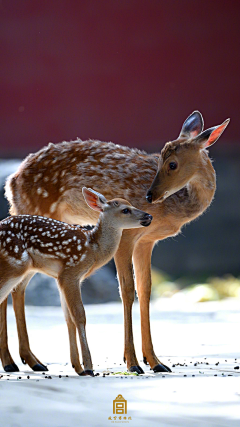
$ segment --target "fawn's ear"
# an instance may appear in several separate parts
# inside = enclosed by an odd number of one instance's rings
[[[82,190],[83,195],[85,200],[89,207],[93,209],[94,210],[101,212],[103,211],[103,207],[106,205],[107,201],[105,197],[101,194],[89,188],[83,187]]]
[[[200,134],[202,132],[204,125],[203,117],[199,111],[194,111],[185,121],[182,127],[179,137],[182,137],[193,138]]]
[[[194,144],[198,144],[202,150],[203,149],[206,148],[212,145],[216,142],[223,132],[227,126],[230,121],[230,119],[226,119],[221,125],[210,128],[204,131],[194,139]]]

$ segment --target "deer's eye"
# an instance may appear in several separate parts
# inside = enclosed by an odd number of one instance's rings
[[[171,162],[169,163],[169,167],[171,170],[175,170],[177,167],[177,163],[175,162]]]
[[[131,212],[130,209],[126,208],[122,210],[122,212],[123,214],[127,214]]]

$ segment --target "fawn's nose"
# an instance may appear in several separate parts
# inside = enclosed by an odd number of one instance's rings
[[[152,203],[152,193],[150,190],[147,192],[146,199],[149,203]]]
[[[150,214],[146,213],[145,213],[142,218],[140,224],[145,227],[149,226],[150,225],[153,218]]]
[[[151,215],[147,213],[144,215],[144,220],[147,220],[152,221],[153,218],[152,215]]]

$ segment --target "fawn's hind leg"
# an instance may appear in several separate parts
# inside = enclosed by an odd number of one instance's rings
[[[5,259],[1,259],[1,266],[0,289],[0,299],[1,303],[0,308],[0,354],[4,370],[8,372],[13,372],[19,370],[17,366],[14,362],[9,351],[8,345],[7,322],[7,297],[9,293],[21,283],[24,279],[24,275],[26,274],[27,264],[23,264],[19,267],[14,268],[13,265],[8,263]],[[24,312],[24,306],[23,309]]]
[[[31,278],[32,278],[35,273],[31,272],[21,281],[17,288],[12,294],[13,305],[15,313],[19,342],[19,351],[22,362],[29,365],[33,371],[48,371],[48,369],[45,365],[41,363],[37,357],[33,354],[30,348],[29,341],[26,324],[25,311],[25,290]]]
[[[0,308],[0,356],[4,370],[7,372],[14,372],[19,371],[19,367],[15,364],[13,359],[10,354],[8,346],[7,325],[7,298],[1,303]]]
[[[23,276],[20,272],[19,277],[14,269],[13,265],[10,265],[6,260],[1,258],[0,261],[1,266],[0,289],[0,344],[0,355],[2,362],[3,367],[6,372],[12,372],[19,371],[18,367],[14,362],[9,351],[8,345],[7,322],[7,297],[14,287],[18,285]]]

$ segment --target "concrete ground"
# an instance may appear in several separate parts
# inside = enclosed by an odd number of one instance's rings
[[[93,377],[78,377],[69,363],[69,352],[67,332],[61,308],[55,307],[27,307],[27,317],[31,347],[33,351],[42,362],[48,364],[49,373],[35,373],[20,362],[14,317],[11,305],[8,310],[9,334],[9,344],[13,358],[20,368],[20,372],[9,374],[0,369],[0,425],[4,427],[86,427],[109,426],[113,424],[127,424],[131,426],[202,427],[236,427],[240,425],[240,344],[239,340],[240,308],[240,300],[189,304],[180,304],[166,298],[151,303],[151,319],[153,340],[156,353],[164,363],[171,367],[173,372],[169,374],[154,374],[142,361],[140,331],[139,307],[136,302],[133,309],[134,336],[137,355],[146,374],[138,376],[127,374],[122,358],[123,352],[123,320],[121,304],[90,305],[86,307],[87,321],[87,334],[95,371],[99,376]],[[127,414],[113,414],[113,402],[120,393],[127,402]]]

